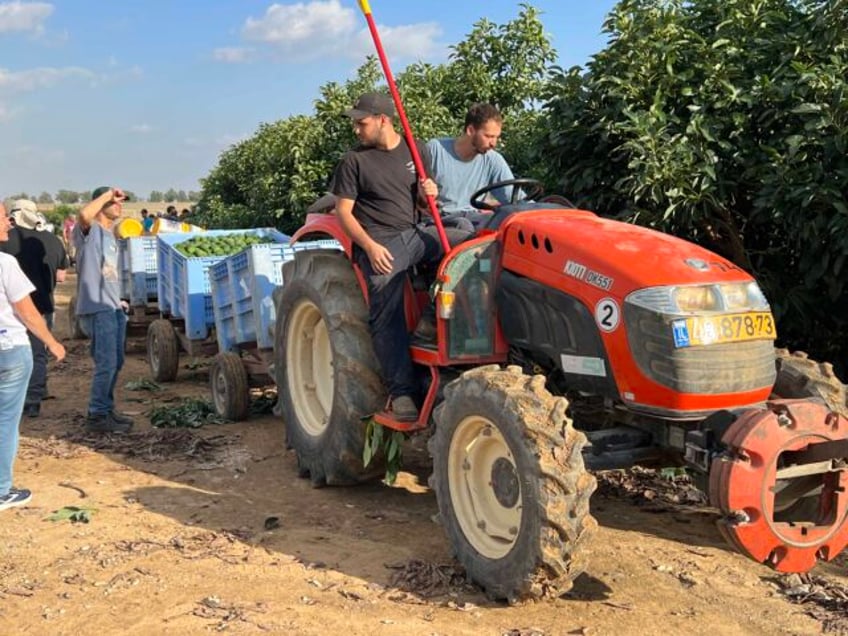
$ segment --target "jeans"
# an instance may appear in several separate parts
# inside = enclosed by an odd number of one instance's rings
[[[380,364],[384,381],[391,397],[416,396],[418,387],[409,350],[409,341],[404,310],[404,287],[407,279],[406,274],[409,268],[421,262],[435,263],[443,254],[436,227],[412,227],[388,239],[377,240],[390,251],[393,257],[392,270],[389,274],[379,274],[374,271],[367,255],[360,247],[355,250],[355,258],[367,283],[369,296],[369,324],[376,357]],[[466,232],[446,231],[450,244],[468,237]]]
[[[29,338],[32,352],[33,364],[32,372],[26,394],[25,406],[39,406],[47,394],[47,371],[48,353],[46,348],[42,341],[36,337],[33,333],[28,331]],[[49,329],[53,328],[54,313],[50,312],[43,315]]]
[[[18,446],[19,434],[19,425],[22,413],[28,384],[33,365],[31,347],[23,345],[0,351],[0,496],[5,496],[12,486],[12,469]]]
[[[127,317],[121,308],[77,316],[82,331],[90,338],[90,351],[95,367],[91,387],[88,414],[92,416],[105,415],[114,410],[114,391],[118,375],[123,365],[126,334]]]

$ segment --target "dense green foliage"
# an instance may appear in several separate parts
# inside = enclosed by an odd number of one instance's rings
[[[396,75],[413,129],[420,138],[457,134],[466,107],[474,100],[495,102],[506,114],[502,149],[517,175],[537,177],[588,208],[685,237],[725,255],[755,275],[764,286],[777,316],[784,343],[832,360],[848,372],[848,203],[848,104],[845,90],[848,70],[848,2],[840,0],[621,0],[604,22],[608,43],[585,68],[559,69],[537,10],[523,4],[516,18],[502,26],[481,19],[442,65],[415,63]],[[337,159],[354,141],[349,122],[341,114],[360,93],[380,87],[381,75],[372,59],[350,81],[323,85],[313,113],[263,125],[253,137],[229,148],[203,183],[196,221],[217,227],[273,225],[290,234],[302,223],[305,208],[324,191]]]
[[[350,122],[343,114],[361,93],[385,88],[379,67],[373,57],[359,69],[355,77],[343,83],[330,82],[322,86],[312,115],[297,116],[261,126],[254,136],[231,147],[222,154],[218,164],[204,180],[200,201],[193,219],[199,223],[222,228],[270,225],[290,234],[302,223],[304,211],[327,187],[333,168],[341,156],[355,141]],[[461,128],[465,112],[472,101],[487,101],[497,104],[507,116],[508,124],[503,145],[508,156],[514,140],[523,140],[534,114],[528,106],[540,95],[548,69],[556,55],[544,34],[538,11],[523,5],[516,19],[500,26],[484,19],[478,22],[462,42],[453,47],[449,62],[438,65],[419,63],[410,65],[396,76],[407,114],[417,137],[423,139],[457,134]]]
[[[551,132],[545,152],[550,159],[549,178],[588,207],[692,239],[732,259],[761,280],[772,303],[785,342],[844,364],[848,350],[848,206],[848,101],[848,6],[844,1],[738,0],[627,0],[620,2],[607,19],[608,46],[593,58],[585,74],[580,68],[557,72],[548,88],[550,99],[545,110]]]

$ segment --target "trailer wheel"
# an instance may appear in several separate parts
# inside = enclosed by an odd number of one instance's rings
[[[69,301],[68,308],[68,320],[70,339],[86,339],[87,336],[82,329],[77,319],[76,308],[76,296],[72,296]]]
[[[176,379],[179,361],[179,343],[176,332],[172,324],[167,319],[157,319],[150,324],[147,334],[147,359],[153,379],[158,382],[171,382]]]
[[[548,393],[543,376],[527,376],[517,367],[486,366],[466,372],[445,388],[445,400],[435,411],[436,430],[428,445],[434,464],[430,485],[436,494],[441,520],[457,557],[469,575],[490,597],[510,600],[558,596],[570,590],[574,579],[585,569],[585,541],[597,525],[589,510],[589,501],[597,480],[585,470],[581,450],[587,439],[573,427],[566,414],[567,400]]]
[[[247,418],[250,404],[248,376],[240,356],[232,352],[222,352],[215,355],[210,373],[210,381],[213,400],[217,413],[223,418],[233,421],[241,421]]]
[[[274,355],[274,369],[289,446],[296,452],[300,476],[309,476],[314,486],[355,484],[381,476],[385,468],[381,457],[374,458],[369,466],[364,466],[362,457],[366,424],[363,420],[380,409],[386,399],[368,327],[368,310],[350,262],[342,252],[317,251],[298,251],[293,263],[286,263],[285,283],[278,301]]]

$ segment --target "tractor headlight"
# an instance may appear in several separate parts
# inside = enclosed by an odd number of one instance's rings
[[[625,302],[659,313],[675,315],[708,312],[738,312],[752,310],[768,310],[769,305],[758,285],[752,282],[706,285],[653,287],[638,290],[628,295]]]
[[[713,286],[695,286],[693,287],[678,287],[674,288],[671,295],[674,304],[681,313],[713,311],[720,309],[720,301],[718,290]]]

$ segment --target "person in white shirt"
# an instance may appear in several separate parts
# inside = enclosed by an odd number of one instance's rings
[[[13,464],[17,452],[20,422],[33,363],[31,347],[27,332],[27,328],[40,339],[55,358],[60,361],[65,358],[65,349],[50,332],[44,319],[35,306],[29,295],[36,289],[23,273],[15,257],[0,252],[0,510],[25,504],[33,497],[29,490],[13,487]],[[5,206],[0,202],[0,241],[8,241],[11,225]]]

